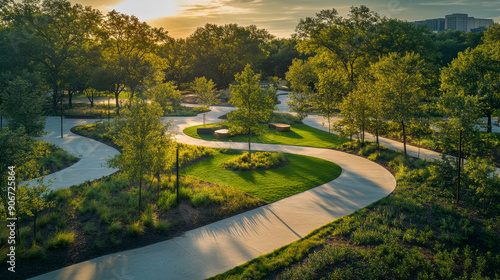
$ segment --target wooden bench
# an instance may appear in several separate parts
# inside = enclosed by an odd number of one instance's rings
[[[229,133],[228,129],[221,129],[214,131],[214,134],[216,138],[227,138],[231,136]]]
[[[270,123],[269,122],[268,127],[272,129],[276,129],[277,132],[286,132],[290,131],[290,125],[286,124],[274,123]]]

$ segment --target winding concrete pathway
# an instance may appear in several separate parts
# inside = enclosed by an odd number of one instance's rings
[[[334,162],[342,167],[342,173],[337,179],[307,191],[276,202],[188,232],[179,237],[140,248],[100,257],[70,266],[32,278],[37,280],[72,279],[152,279],[203,279],[221,273],[261,255],[265,254],[299,239],[316,229],[342,216],[347,215],[376,201],[392,192],[396,185],[395,179],[390,172],[381,166],[363,158],[333,150],[295,146],[260,144],[251,144],[254,150],[280,151],[317,157]],[[174,124],[173,128],[178,133],[177,140],[184,143],[214,147],[246,149],[247,143],[214,142],[191,138],[182,133],[183,128],[201,123],[202,116],[190,118],[169,118]],[[232,108],[215,107],[207,116],[207,122],[215,122],[217,116],[225,113]]]
[[[57,172],[45,176],[44,183],[49,184],[50,189],[58,189],[80,184],[86,181],[91,181],[111,174],[119,170],[118,169],[110,168],[104,166],[106,159],[110,158],[119,153],[117,150],[98,141],[77,135],[69,131],[72,127],[94,123],[96,119],[90,120],[63,119],[63,138],[61,138],[61,123],[59,117],[48,117],[45,129],[46,134],[42,136],[42,140],[55,144],[71,154],[80,158],[80,160],[71,166]],[[53,180],[53,183],[49,183],[49,180]]]

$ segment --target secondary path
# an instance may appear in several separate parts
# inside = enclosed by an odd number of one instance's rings
[[[104,167],[106,159],[110,158],[119,153],[117,150],[98,141],[77,135],[69,131],[72,127],[94,123],[96,119],[90,120],[63,119],[63,138],[61,138],[61,124],[60,117],[48,117],[46,123],[45,130],[46,134],[42,138],[42,140],[55,144],[71,154],[80,158],[79,161],[69,167],[48,175],[44,179],[44,183],[49,183],[49,180],[54,180],[49,189],[58,189],[80,184],[86,181],[91,181],[111,174],[119,170],[117,169]]]
[[[32,278],[37,280],[72,279],[163,279],[203,279],[221,273],[261,255],[265,254],[299,239],[316,229],[342,216],[347,215],[376,201],[392,192],[396,185],[395,179],[390,172],[381,166],[363,158],[333,150],[285,145],[251,144],[254,150],[280,151],[316,157],[334,162],[342,167],[342,173],[337,179],[307,191],[276,202],[188,232],[179,237],[140,248],[100,257]],[[214,147],[246,149],[247,143],[214,142],[195,139],[182,134],[182,128],[201,123],[202,116],[191,118],[172,118],[175,130],[179,133],[177,140],[184,143]],[[216,117],[232,109],[216,106],[207,116],[207,122],[216,122]]]

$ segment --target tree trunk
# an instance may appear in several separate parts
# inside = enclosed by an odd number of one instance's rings
[[[120,107],[118,98],[120,93],[118,90],[117,91],[116,90],[114,94],[115,96],[115,100],[116,106],[119,110]]]
[[[53,108],[54,112],[57,112],[57,104],[59,100],[58,99],[58,86],[57,81],[56,79],[53,83]]]
[[[401,121],[403,136],[404,151],[405,159],[407,156],[406,141],[406,134],[404,121]]]
[[[36,225],[37,215],[37,211],[34,211],[34,221],[33,228],[34,232],[33,237],[33,244],[36,244]]]
[[[142,201],[141,197],[142,198],[141,196],[142,192],[141,194],[142,188],[142,175],[141,173],[141,177],[139,181],[139,212],[141,212],[141,199]]]
[[[158,172],[156,173],[157,185],[157,190],[158,200],[159,202],[160,194],[160,173]]]
[[[376,125],[376,138],[377,150],[380,154],[380,150],[379,137],[379,128],[377,123]]]
[[[71,110],[72,106],[72,98],[73,92],[74,91],[68,90],[68,106]]]
[[[488,112],[487,115],[487,133],[492,133],[492,116],[491,112]]]
[[[249,163],[251,163],[251,131],[249,128],[248,139],[248,143],[249,159]]]

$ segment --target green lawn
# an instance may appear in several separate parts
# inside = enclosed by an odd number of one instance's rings
[[[277,132],[273,129],[268,129],[266,124],[261,126],[265,129],[263,134],[252,137],[252,143],[280,144],[324,148],[333,148],[343,143],[348,142],[348,139],[340,138],[336,135],[314,128],[304,124],[293,124],[290,132]],[[248,135],[237,135],[233,137],[225,139],[219,139],[212,135],[198,135],[196,131],[198,127],[203,127],[203,125],[197,125],[199,126],[194,126],[184,129],[184,133],[192,137],[200,139],[216,141],[248,142]],[[207,124],[206,127],[213,127],[215,129],[225,128],[219,122],[214,124]]]
[[[223,185],[230,186],[269,203],[279,200],[304,191],[330,181],[339,176],[341,172],[341,168],[334,163],[316,158],[292,154],[285,154],[290,161],[288,165],[277,169],[256,171],[230,171],[221,167],[222,163],[241,154],[241,151],[230,150],[229,152],[225,153],[217,151],[215,155],[193,165],[187,167],[180,172],[184,175],[198,178],[204,181],[213,182]]]

